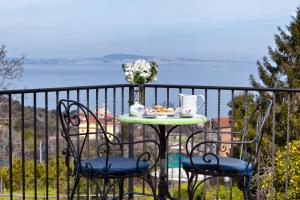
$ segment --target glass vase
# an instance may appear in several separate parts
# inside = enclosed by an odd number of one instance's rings
[[[139,87],[139,103],[143,105],[145,105],[145,88],[144,84],[140,84]]]

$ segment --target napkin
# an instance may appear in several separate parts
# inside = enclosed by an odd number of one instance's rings
[[[158,116],[155,118],[160,119],[165,119],[169,117],[166,115],[160,115],[162,116]]]

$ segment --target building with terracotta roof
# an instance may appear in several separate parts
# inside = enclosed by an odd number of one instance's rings
[[[219,131],[220,133],[220,140],[223,142],[231,142],[232,140],[231,127],[231,122],[229,117],[220,117],[219,119],[217,118],[211,119],[211,129],[214,131]],[[231,144],[222,144],[222,146],[220,150],[219,155],[224,156],[230,155],[231,149],[232,148]],[[224,147],[226,148],[223,148]]]
[[[116,124],[118,123],[113,115],[108,109],[108,108],[105,109],[106,106],[104,104],[102,107],[98,109],[98,113],[95,109],[94,113],[98,118],[99,121],[103,127],[105,131],[112,134],[120,132],[119,131],[119,126]],[[96,120],[93,116],[89,116],[89,125],[87,125],[86,118],[84,114],[85,113],[80,113],[80,119],[81,119],[79,127],[79,133],[86,133],[88,127],[88,132],[92,133],[93,132],[101,132],[101,129],[99,125],[98,126]],[[93,134],[89,136],[89,139],[96,139],[96,134]]]

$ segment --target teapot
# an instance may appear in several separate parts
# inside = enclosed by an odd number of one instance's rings
[[[182,111],[186,111],[188,110],[191,115],[193,115],[197,114],[198,109],[202,106],[205,100],[204,96],[202,95],[193,95],[179,94],[180,98],[181,105],[181,109]],[[201,99],[201,103],[198,102],[198,98],[200,97]]]
[[[129,112],[130,116],[133,116],[140,117],[144,116],[145,112],[145,106],[139,103],[140,102],[135,102],[134,104],[130,106],[130,108]]]

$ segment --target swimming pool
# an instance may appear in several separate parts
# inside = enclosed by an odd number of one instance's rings
[[[179,180],[184,182],[187,181],[187,176],[185,172],[182,167],[180,169],[180,161],[186,158],[187,157],[183,154],[177,153],[169,153],[168,156],[168,180],[171,181],[176,181],[178,182]],[[156,171],[154,171],[150,174],[154,177],[156,176],[158,179],[160,173],[159,169]],[[203,180],[203,175],[198,175],[198,180]]]
[[[180,167],[180,161],[184,159],[185,157],[186,159],[185,155],[178,153],[169,153],[168,156],[168,167],[169,169],[178,168]]]

